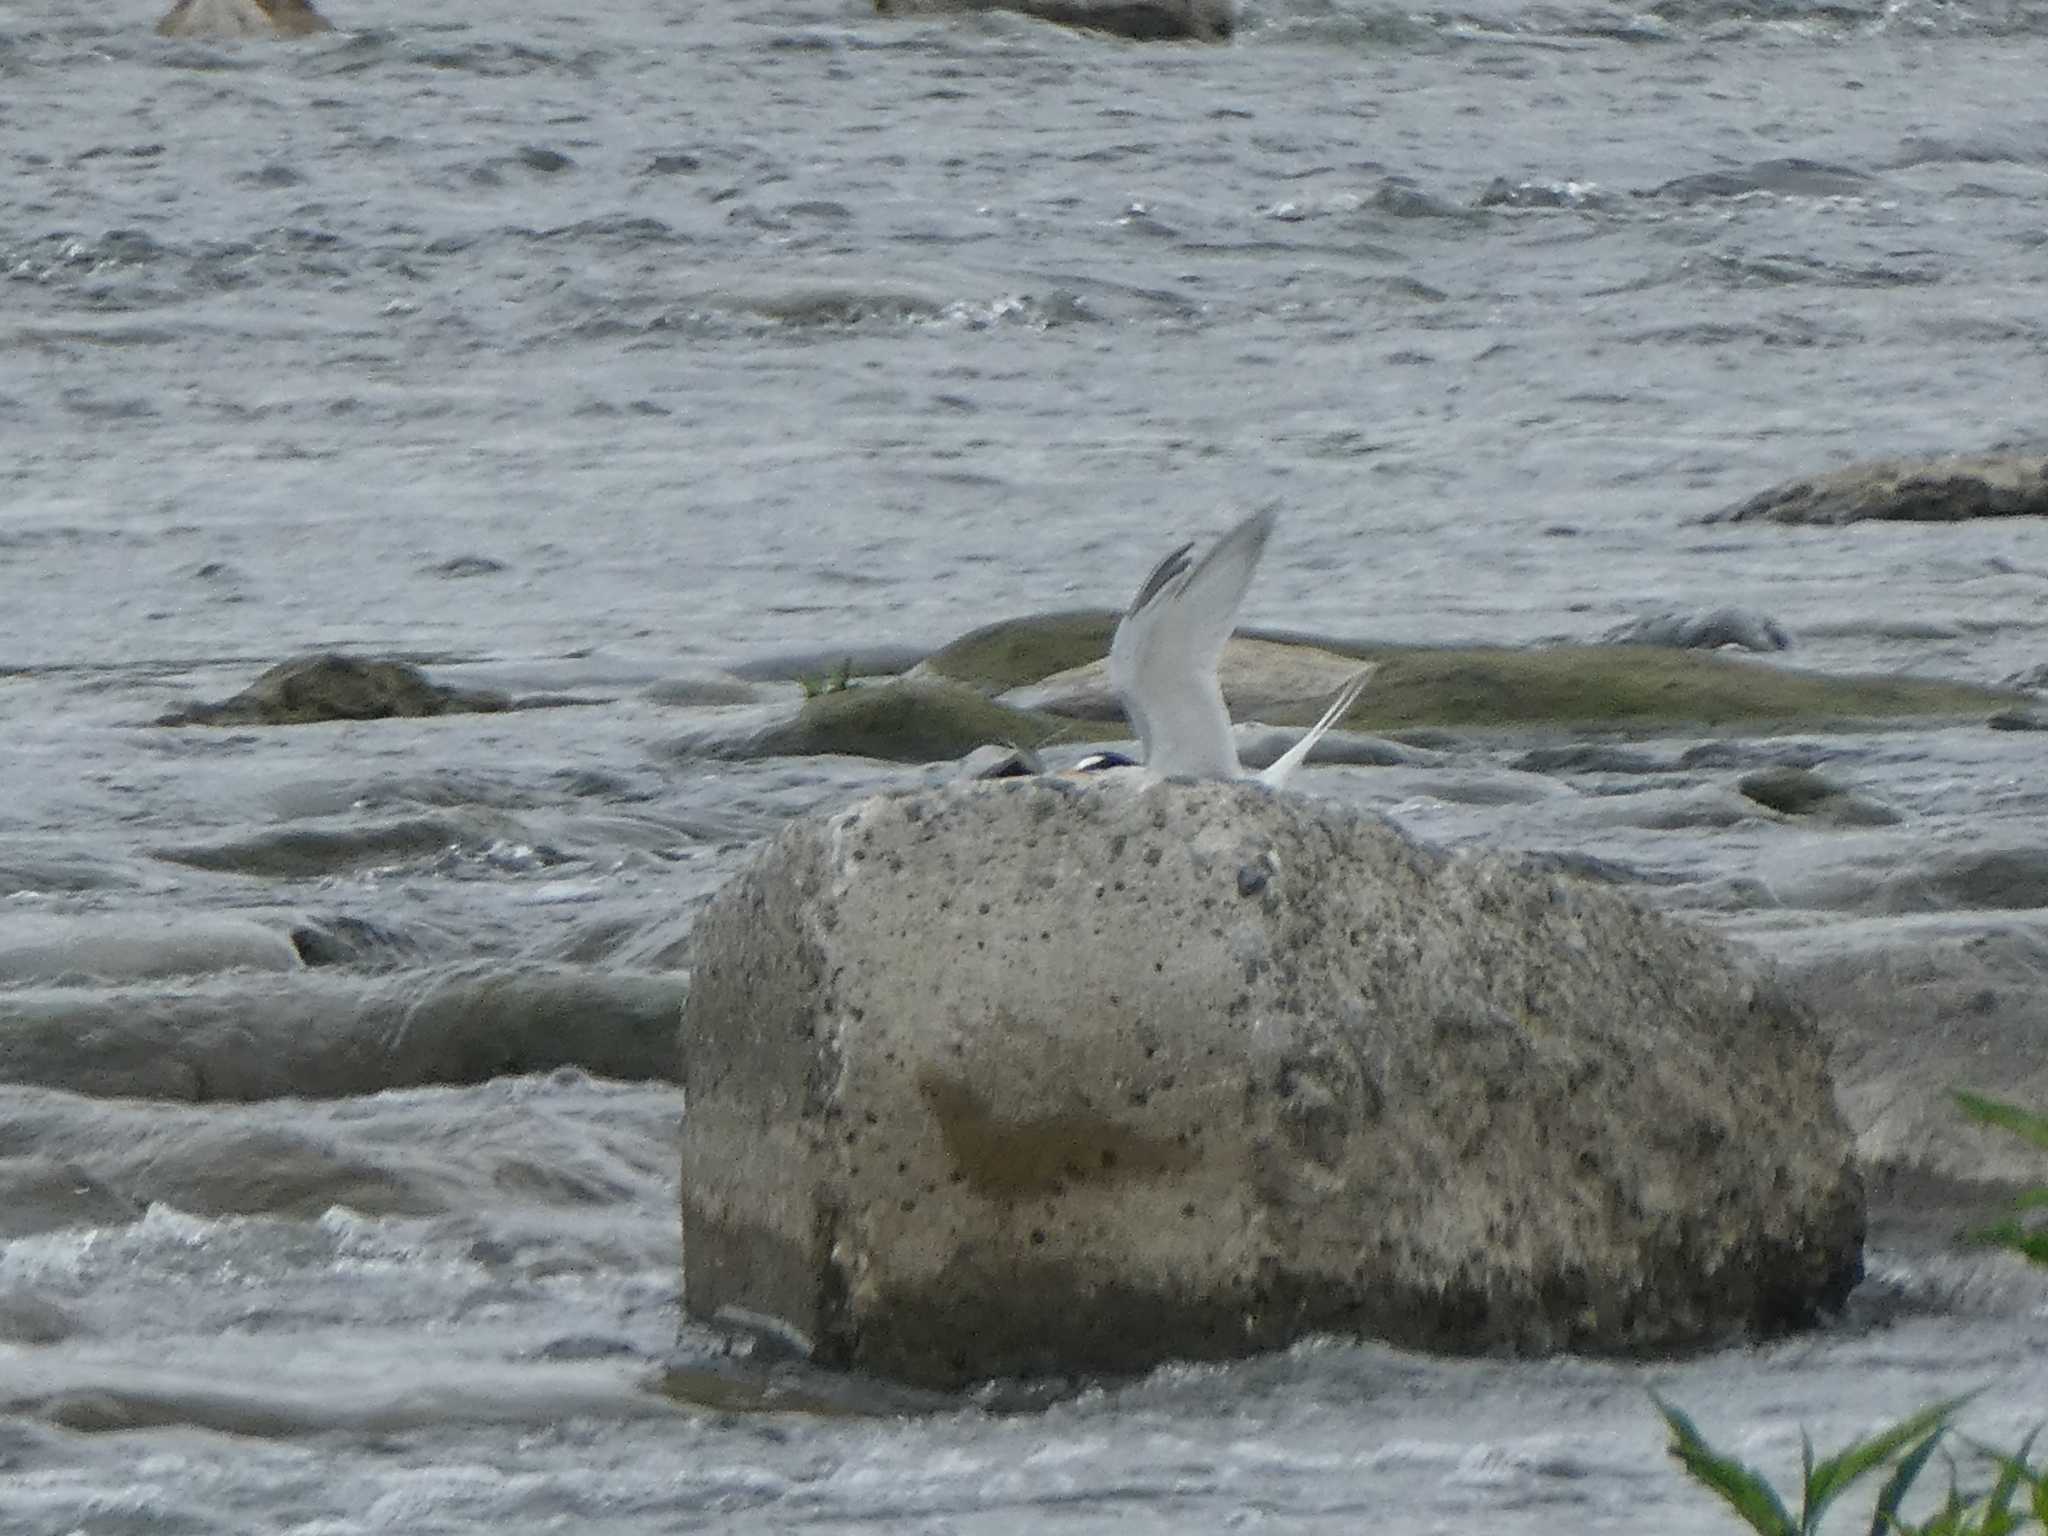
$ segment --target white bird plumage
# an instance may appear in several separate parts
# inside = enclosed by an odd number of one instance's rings
[[[1240,606],[1277,519],[1267,509],[1243,519],[1198,561],[1191,559],[1193,543],[1184,544],[1158,562],[1117,626],[1109,656],[1109,678],[1142,744],[1145,769],[1156,776],[1235,779],[1245,777],[1218,679],[1218,667]],[[1280,758],[1254,778],[1274,789],[1283,786],[1314,745],[1353,705],[1370,674],[1370,667],[1350,679],[1321,719]]]

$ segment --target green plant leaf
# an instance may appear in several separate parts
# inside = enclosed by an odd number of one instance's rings
[[[1689,1475],[1725,1500],[1761,1536],[1798,1536],[1799,1531],[1776,1493],[1759,1475],[1735,1461],[1717,1454],[1702,1438],[1689,1417],[1652,1391],[1651,1396],[1671,1432],[1670,1453],[1682,1463]]]
[[[1898,1522],[1897,1513],[1900,1505],[1947,1430],[1946,1422],[1935,1426],[1914,1446],[1901,1457],[1880,1492],[1869,1529],[1869,1536],[1889,1536],[1892,1532],[1903,1529]]]
[[[1966,1235],[1969,1241],[1980,1245],[2000,1247],[2019,1254],[2037,1264],[2048,1264],[2048,1229],[2029,1228],[2009,1219],[1984,1228],[1974,1229]]]
[[[1985,1501],[1985,1510],[1979,1526],[1984,1536],[2007,1536],[2019,1526],[2024,1516],[2011,1512],[2012,1501],[2023,1484],[2038,1492],[2041,1482],[2028,1463],[2033,1444],[2042,1431],[2038,1425],[2021,1443],[2017,1450],[2009,1454],[1975,1441],[1969,1442],[1972,1448],[1999,1467],[1999,1478]]]
[[[1959,1089],[1952,1089],[1952,1095],[1967,1115],[1981,1123],[2007,1130],[2048,1151],[2048,1115],[2034,1113],[2019,1107]]]
[[[1803,1533],[1817,1532],[1822,1514],[1835,1497],[1852,1484],[1890,1460],[1903,1449],[1945,1425],[1955,1411],[1971,1394],[1931,1405],[1879,1433],[1858,1442],[1813,1468],[1806,1478],[1802,1519],[1798,1529]]]

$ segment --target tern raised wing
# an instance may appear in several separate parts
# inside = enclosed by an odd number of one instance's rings
[[[1116,629],[1109,654],[1109,677],[1143,746],[1146,770],[1160,776],[1236,779],[1244,776],[1217,674],[1223,649],[1234,628],[1236,615],[1277,519],[1268,509],[1244,518],[1198,561],[1191,559],[1193,544],[1182,544],[1153,569]],[[1285,783],[1315,743],[1354,704],[1367,673],[1353,678],[1319,722],[1257,778],[1275,789]]]

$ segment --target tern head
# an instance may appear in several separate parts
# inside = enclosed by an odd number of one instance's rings
[[[1117,626],[1110,650],[1108,676],[1143,747],[1145,768],[1152,775],[1226,780],[1244,777],[1217,673],[1223,650],[1235,626],[1236,615],[1277,521],[1270,508],[1243,519],[1197,560],[1191,543],[1181,545],[1155,566]],[[1258,778],[1273,788],[1283,784],[1314,744],[1353,705],[1368,675],[1362,671],[1347,684],[1324,717]]]

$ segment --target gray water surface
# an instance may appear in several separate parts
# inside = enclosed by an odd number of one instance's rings
[[[890,23],[848,2],[577,11],[521,0],[469,17],[349,0],[334,35],[291,47],[158,41],[152,20],[41,1],[0,18],[0,960],[37,922],[126,935],[202,920],[260,936],[346,916],[404,939],[328,973],[10,977],[0,1008],[45,1065],[0,1099],[0,1531],[318,1533],[685,1529],[1715,1531],[1730,1527],[1666,1462],[1646,1385],[1690,1406],[1717,1441],[1789,1477],[1803,1424],[1825,1448],[1942,1393],[1983,1384],[1971,1431],[2011,1443],[2048,1405],[2048,1315],[2040,1283],[1991,1255],[1874,1249],[1869,1294],[1822,1335],[1675,1364],[1441,1362],[1330,1340],[1233,1367],[1174,1368],[1015,1417],[969,1401],[924,1418],[720,1415],[654,1389],[678,1330],[674,1088],[585,1075],[609,1014],[563,1019],[558,1061],[473,1054],[461,1008],[398,1010],[402,989],[491,974],[530,1012],[542,970],[622,987],[677,978],[692,909],[787,818],[940,771],[838,759],[720,762],[671,749],[721,713],[651,689],[773,651],[937,644],[992,617],[1123,602],[1159,553],[1268,502],[1284,511],[1246,622],[1400,640],[1589,638],[1652,607],[1747,605],[1787,625],[1797,664],[1996,680],[2048,661],[2048,543],[2037,520],[1814,531],[1693,521],[1780,478],[1877,453],[2041,446],[2048,349],[2048,16],[2036,5],[1483,4],[1432,12],[1306,0],[1259,6],[1232,47],[1135,47],[1000,17]],[[1419,836],[1613,860],[1654,900],[1768,945],[1896,942],[1919,921],[1887,878],[1986,850],[2042,848],[2048,801],[2038,738],[1959,726],[1754,744],[1747,763],[1799,752],[1903,813],[1895,827],[1817,833],[1729,809],[1735,772],[1664,740],[1644,773],[1539,773],[1516,742],[1473,740],[1409,769],[1316,769],[1305,786],[1389,813]],[[148,721],[319,645],[415,657],[439,679],[574,697],[573,709],[271,730],[157,730]],[[404,1059],[403,1030],[449,1035],[434,1076],[329,1098],[334,1063]],[[217,1031],[156,1088],[59,1081],[97,1062],[151,1069],[161,1019]],[[1967,880],[1958,915],[2038,935],[2046,902],[2008,894],[1979,911]],[[218,1102],[252,1062],[314,1097]]]

